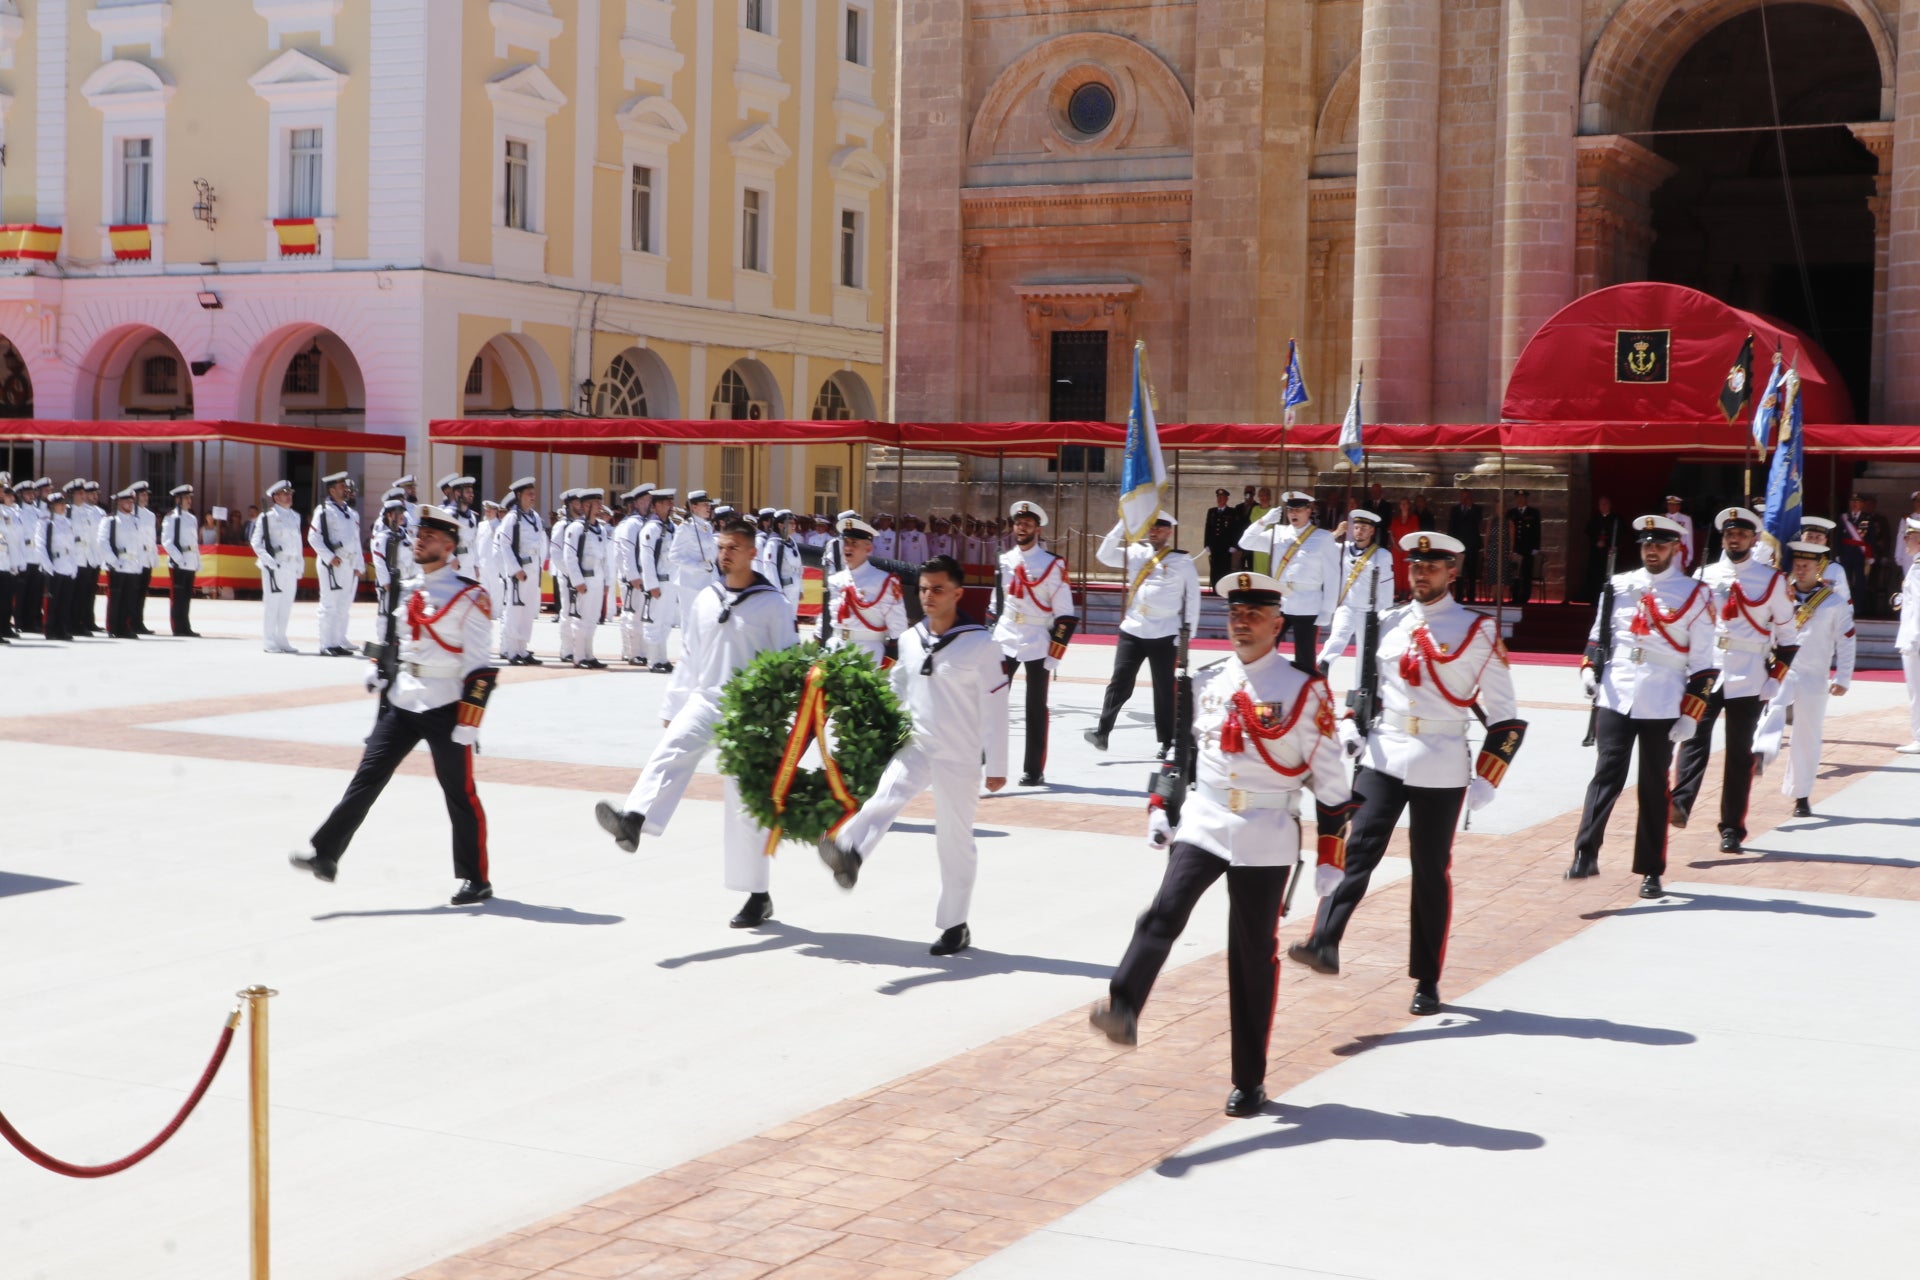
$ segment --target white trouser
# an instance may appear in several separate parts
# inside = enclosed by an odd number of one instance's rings
[[[320,647],[324,649],[347,647],[349,614],[358,580],[344,563],[339,566],[316,565],[319,582],[319,603],[317,619]]]
[[[605,580],[597,574],[593,577],[585,580],[587,589],[575,598],[576,615],[572,620],[572,653],[575,661],[582,661],[594,657],[594,634],[602,614],[606,591]]]
[[[556,573],[555,579],[557,614],[559,633],[559,657],[564,661],[574,661],[574,637],[577,629],[576,620],[581,605],[574,593],[572,580]]]
[[[623,659],[638,659],[646,657],[644,616],[647,597],[644,588],[628,583],[625,592],[625,605],[620,617],[621,651]]]
[[[1910,740],[1920,742],[1920,649],[1901,650],[1901,656],[1907,693],[1909,698]]]
[[[977,867],[977,849],[973,829],[982,779],[979,763],[933,759],[917,741],[911,741],[888,762],[874,794],[835,836],[840,844],[868,858],[909,801],[931,788],[934,797],[936,846],[941,876],[941,890],[934,925],[942,931],[967,922]]]
[[[885,662],[887,637],[883,634],[863,631],[858,633],[841,631],[836,633],[834,647],[856,647],[868,653],[877,668]]]
[[[515,657],[529,654],[533,626],[540,610],[538,571],[530,569],[524,582],[508,578],[503,585],[503,593],[498,605],[501,615],[500,653],[504,657]],[[515,598],[516,588],[519,593],[518,603]]]
[[[270,574],[263,570],[261,575],[264,611],[263,638],[264,647],[268,652],[289,650],[293,647],[287,637],[287,628],[298,580],[298,569],[280,565]],[[269,585],[275,581],[280,589],[276,591]]]
[[[712,741],[721,715],[716,699],[701,694],[690,698],[669,724],[624,803],[625,812],[644,814],[643,831],[649,835],[663,835]],[[772,859],[765,855],[767,833],[747,816],[733,777],[724,779],[723,824],[724,887],[734,892],[768,892]]]
[[[671,632],[678,622],[678,590],[672,583],[661,583],[660,597],[648,599],[644,605],[646,620],[643,626],[643,649],[652,662],[671,662],[670,639]]]
[[[1829,695],[1823,686],[1796,688],[1792,703],[1793,720],[1787,752],[1788,760],[1781,787],[1781,794],[1796,799],[1809,798],[1817,777],[1823,742],[1823,730]]]

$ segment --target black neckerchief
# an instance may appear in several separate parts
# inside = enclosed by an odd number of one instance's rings
[[[722,607],[717,619],[718,624],[728,623],[735,607],[750,596],[764,592],[774,592],[779,595],[778,589],[763,576],[755,572],[751,584],[731,596],[723,582],[713,584],[711,589],[722,599]]]
[[[924,617],[915,629],[926,648],[926,655],[919,674],[930,678],[933,674],[933,659],[935,655],[963,635],[974,632],[984,633],[986,629],[961,610],[957,614],[955,624],[935,640]]]

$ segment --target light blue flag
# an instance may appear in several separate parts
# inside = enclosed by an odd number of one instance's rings
[[[1290,427],[1295,424],[1297,407],[1310,402],[1311,396],[1304,379],[1295,340],[1290,339],[1283,407],[1285,424]]]
[[[1339,441],[1339,447],[1346,457],[1351,467],[1359,468],[1363,461],[1363,429],[1361,419],[1361,400],[1362,380],[1357,377],[1354,386],[1352,398],[1343,420]]]
[[[1119,513],[1128,540],[1145,539],[1160,512],[1162,496],[1167,484],[1167,472],[1159,441],[1149,379],[1146,368],[1145,341],[1135,341],[1132,395],[1120,482]]]
[[[1771,437],[1778,423],[1785,366],[1776,350],[1767,384],[1757,404],[1751,424],[1752,435],[1755,446],[1763,456],[1772,443]]]
[[[1790,369],[1782,380],[1782,426],[1769,477],[1764,518],[1767,533],[1778,545],[1777,565],[1786,566],[1790,559],[1785,553],[1787,544],[1798,537],[1802,524],[1804,451],[1803,440],[1803,415],[1800,380],[1796,370]]]

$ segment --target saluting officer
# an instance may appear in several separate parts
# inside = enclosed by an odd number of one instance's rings
[[[942,881],[934,925],[942,932],[928,952],[945,956],[970,947],[970,903],[977,870],[977,848],[973,830],[984,766],[986,790],[997,792],[1005,785],[1008,749],[1007,680],[1000,651],[989,632],[960,609],[965,572],[951,557],[936,557],[923,563],[917,580],[923,619],[900,638],[900,661],[892,668],[893,689],[912,716],[912,735],[887,764],[872,796],[849,820],[819,840],[818,851],[842,888],[853,889],[864,864],[908,803],[930,788],[934,794],[937,853]]]
[[[1596,767],[1586,797],[1568,880],[1589,877],[1598,873],[1598,853],[1636,745],[1639,751],[1638,812],[1632,870],[1643,877],[1641,897],[1660,897],[1666,868],[1668,769],[1675,745],[1692,739],[1707,706],[1706,694],[1714,678],[1715,631],[1712,594],[1705,585],[1681,572],[1687,530],[1669,516],[1646,515],[1635,519],[1632,526],[1639,543],[1642,568],[1615,576],[1610,651],[1601,651],[1602,619],[1596,615],[1582,667],[1583,688],[1595,704]]]
[[[1844,696],[1853,681],[1857,645],[1853,607],[1825,576],[1832,550],[1823,543],[1792,541],[1787,548],[1791,558],[1791,588],[1795,609],[1794,622],[1799,643],[1791,664],[1756,734],[1756,753],[1769,760],[1777,750],[1788,707],[1793,715],[1787,767],[1781,793],[1794,799],[1795,817],[1811,817],[1810,796],[1819,768],[1828,698]]]
[[[1317,668],[1325,676],[1333,660],[1343,655],[1350,641],[1364,637],[1364,620],[1369,612],[1383,612],[1392,608],[1395,592],[1392,554],[1380,545],[1381,516],[1369,510],[1355,509],[1348,514],[1348,541],[1344,544],[1341,580],[1331,629],[1319,652]]]
[[[1041,547],[1039,532],[1048,522],[1044,510],[1030,501],[1018,501],[1011,506],[1014,546],[999,556],[993,600],[987,620],[1002,649],[1009,679],[1016,670],[1024,669],[1026,685],[1024,758],[1020,786],[1043,786],[1049,727],[1048,679],[1058,667],[1078,623],[1065,559]],[[884,529],[876,529],[873,540],[876,555],[882,555]],[[888,536],[884,545],[890,549],[894,540]]]
[[[361,558],[359,516],[346,501],[348,473],[340,472],[323,477],[324,498],[311,515],[306,540],[314,553],[319,597],[317,617],[320,651],[323,656],[354,656],[356,652],[348,643],[350,610],[364,566]]]
[[[1331,622],[1341,567],[1341,548],[1329,532],[1312,525],[1313,496],[1299,491],[1288,491],[1283,497],[1283,506],[1270,510],[1249,525],[1237,541],[1240,548],[1267,555],[1272,576],[1283,585],[1283,614],[1294,641],[1294,664],[1304,671],[1314,674],[1318,656],[1318,628]]]
[[[671,635],[679,620],[679,595],[674,580],[674,567],[670,555],[676,534],[672,511],[678,490],[672,488],[654,488],[648,498],[648,513],[641,532],[640,551],[640,574],[644,597],[643,651],[650,659],[649,671],[670,674],[674,670],[670,647]]]
[[[1090,1022],[1117,1044],[1137,1043],[1138,1020],[1159,973],[1202,894],[1225,873],[1229,897],[1228,963],[1232,1042],[1232,1086],[1224,1111],[1234,1117],[1255,1115],[1267,1102],[1264,1083],[1279,971],[1277,931],[1288,878],[1305,866],[1300,816],[1303,785],[1311,788],[1316,805],[1320,873],[1336,874],[1345,857],[1342,837],[1353,802],[1336,732],[1332,696],[1324,680],[1300,671],[1277,654],[1283,624],[1281,583],[1266,575],[1235,572],[1216,582],[1214,590],[1227,598],[1232,656],[1196,674],[1193,733],[1197,751],[1197,786],[1187,797],[1177,830],[1171,830],[1157,796],[1149,812],[1150,841],[1157,849],[1170,846],[1162,884],[1140,919],[1110,985],[1109,997],[1090,1011]]]
[[[1158,759],[1166,760],[1175,738],[1175,671],[1181,631],[1197,626],[1200,613],[1200,580],[1191,555],[1170,545],[1178,521],[1162,510],[1150,527],[1145,542],[1127,542],[1125,521],[1118,522],[1106,535],[1095,553],[1099,562],[1123,570],[1127,576],[1127,593],[1116,647],[1113,670],[1096,727],[1082,735],[1097,749],[1104,752],[1120,712],[1132,695],[1142,661],[1150,666]]]
[[[1716,633],[1714,652],[1720,673],[1709,695],[1699,729],[1681,746],[1668,818],[1673,826],[1685,828],[1706,773],[1714,723],[1725,710],[1724,770],[1719,823],[1721,852],[1741,852],[1752,780],[1752,747],[1763,699],[1770,696],[1792,661],[1797,640],[1789,589],[1784,576],[1752,556],[1762,521],[1748,508],[1727,508],[1714,521],[1722,536],[1723,557],[1695,574],[1712,594]]]
[[[256,519],[252,542],[261,576],[264,615],[263,642],[265,652],[298,653],[287,637],[287,628],[305,560],[301,548],[299,515],[292,509],[293,493],[291,482],[281,478],[266,490],[268,505]]]
[[[197,519],[193,511],[194,487],[183,483],[169,491],[175,505],[163,521],[161,535],[168,559],[170,578],[171,632],[176,637],[197,638],[199,634],[191,629],[190,613],[196,575],[201,565]]]
[[[1412,875],[1409,975],[1417,984],[1409,1011],[1417,1016],[1436,1013],[1452,905],[1451,851],[1462,801],[1476,811],[1491,802],[1524,737],[1506,654],[1491,619],[1459,604],[1451,592],[1464,547],[1459,540],[1435,531],[1404,535],[1399,544],[1408,559],[1413,601],[1383,617],[1378,655],[1380,719],[1374,726],[1357,725],[1350,713],[1340,721],[1341,742],[1359,761],[1352,788],[1359,805],[1350,833],[1342,877],[1321,899],[1311,938],[1289,948],[1289,955],[1322,973],[1338,973],[1338,945],[1403,812],[1410,816],[1409,845]],[[1476,715],[1488,726],[1477,761],[1471,761],[1466,736]]]
[[[291,866],[324,882],[334,882],[340,858],[397,767],[421,740],[427,743],[453,828],[452,848],[455,873],[461,882],[451,899],[453,905],[475,904],[492,896],[484,815],[475,786],[472,759],[484,713],[499,674],[490,661],[491,601],[476,580],[456,574],[450,564],[463,524],[456,513],[428,506],[421,508],[413,555],[422,575],[408,584],[402,606],[399,667],[390,689],[375,664],[365,676],[368,692],[385,694],[363,757],[341,800],[311,838],[309,852],[292,854]]]
[[[732,676],[761,653],[794,645],[797,639],[782,594],[754,569],[754,527],[743,519],[722,519],[714,535],[721,579],[684,599],[686,652],[673,677],[666,706],[674,707],[666,728],[624,803],[597,802],[595,818],[624,852],[635,852],[640,836],[664,834],[719,724],[721,691]],[[746,902],[728,923],[735,928],[755,928],[773,916],[769,874],[773,859],[766,855],[767,832],[755,823],[741,802],[736,778],[724,777],[723,851],[725,887],[748,894]]]
[[[871,562],[873,529],[863,521],[849,515],[841,521],[838,540],[846,566],[828,577],[814,637],[832,650],[853,644],[865,650],[879,667],[886,668],[895,661],[898,639],[910,626],[900,578]]]

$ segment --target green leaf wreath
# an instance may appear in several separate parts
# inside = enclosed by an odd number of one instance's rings
[[[796,775],[783,812],[776,812],[772,792],[812,666],[822,666],[834,755],[848,789],[858,803],[873,795],[886,764],[908,737],[912,721],[869,654],[856,645],[829,652],[813,641],[762,654],[730,679],[721,696],[721,718],[716,734],[721,772],[735,778],[746,810],[763,829],[781,828],[783,840],[812,845],[843,817],[843,806],[833,793],[823,769],[800,769]]]

